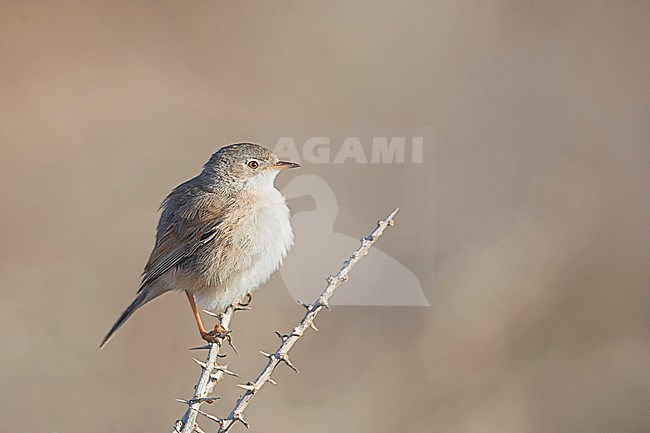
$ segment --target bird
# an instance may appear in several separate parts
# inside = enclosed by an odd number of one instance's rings
[[[293,233],[290,221],[290,211],[283,195],[274,185],[276,176],[283,170],[300,167],[299,163],[282,161],[270,150],[260,145],[251,143],[237,143],[222,147],[211,156],[198,175],[174,188],[161,204],[154,246],[144,270],[141,283],[134,300],[123,312],[100,343],[100,351],[115,333],[136,310],[166,292],[177,291],[186,294],[202,339],[214,343],[227,331],[218,323],[212,331],[205,331],[197,306],[218,313],[241,300],[267,281],[280,266],[293,245]]]

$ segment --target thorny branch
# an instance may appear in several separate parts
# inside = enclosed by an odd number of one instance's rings
[[[220,356],[219,351],[224,339],[220,338],[217,343],[210,343],[206,346],[195,348],[193,349],[199,349],[208,348],[208,353],[206,359],[203,363],[195,358],[191,358],[201,367],[201,374],[198,382],[195,386],[194,394],[190,400],[176,399],[189,406],[182,418],[176,422],[173,433],[191,433],[195,431],[199,431],[196,422],[197,415],[202,412],[200,408],[203,402],[211,403],[218,398],[209,396],[217,382],[221,380],[225,374],[235,376],[237,375],[228,370],[228,365],[218,365],[218,360]],[[237,305],[228,307],[219,317],[221,325],[228,330],[230,322],[235,311],[249,308]],[[212,313],[205,311],[207,314],[215,315]]]
[[[271,375],[278,364],[283,363],[298,373],[298,371],[289,358],[288,352],[309,327],[317,331],[314,320],[320,311],[324,308],[330,309],[328,301],[340,284],[348,281],[350,271],[368,252],[371,247],[383,233],[387,227],[394,225],[394,219],[399,207],[383,220],[379,221],[374,231],[368,236],[363,238],[359,247],[345,262],[340,271],[335,275],[327,278],[327,287],[312,304],[300,303],[307,311],[297,326],[288,334],[283,334],[276,332],[281,341],[280,347],[273,353],[259,352],[264,356],[268,358],[268,362],[255,381],[237,385],[246,392],[238,399],[228,416],[224,418],[219,418],[205,412],[200,409],[202,402],[211,402],[218,398],[209,396],[217,381],[221,380],[224,374],[236,375],[228,370],[226,366],[219,366],[217,362],[219,355],[220,344],[211,344],[206,347],[209,351],[205,362],[195,361],[203,368],[192,399],[179,401],[188,404],[188,409],[182,419],[176,422],[174,433],[182,433],[203,432],[196,423],[197,414],[201,414],[219,425],[218,433],[227,433],[238,421],[250,429],[249,423],[244,419],[244,413],[250,402],[263,385],[268,382],[276,384]],[[234,312],[238,307],[234,306],[228,309],[221,315],[222,325],[227,328]]]

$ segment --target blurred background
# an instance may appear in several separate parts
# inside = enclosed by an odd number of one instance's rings
[[[231,142],[256,141],[273,148],[281,137],[294,137],[299,153],[306,137],[331,136],[333,155],[342,143],[336,136],[424,136],[422,162],[363,164],[351,158],[339,163],[311,164],[277,178],[281,189],[295,180],[303,191],[289,202],[302,227],[320,216],[319,195],[310,195],[306,175],[325,180],[338,206],[330,231],[345,240],[366,235],[378,220],[400,205],[396,227],[385,234],[359,271],[389,277],[378,256],[409,270],[429,306],[338,306],[316,319],[321,331],[299,340],[293,359],[301,374],[282,368],[274,374],[280,386],[263,388],[246,415],[255,431],[280,432],[613,432],[650,433],[650,174],[650,54],[650,3],[643,1],[292,2],[290,1],[37,1],[0,3],[0,259],[0,432],[168,432],[185,408],[173,399],[190,397],[199,372],[187,349],[200,344],[185,296],[170,293],[139,311],[100,354],[97,349],[102,336],[133,297],[152,244],[159,203],[174,186],[196,174],[212,152]],[[287,285],[293,275],[321,290],[325,276],[303,272],[300,256],[319,257],[322,239],[302,230],[295,239],[301,254],[290,255],[283,270],[255,295],[252,311],[237,315],[232,325],[240,357],[229,352],[230,367],[248,382],[266,362],[257,352],[278,346],[273,330],[289,331],[303,314]],[[240,391],[229,378],[214,391],[223,398],[205,410],[220,416],[228,413]],[[369,286],[353,272],[349,290]],[[336,273],[344,256],[327,266]],[[370,156],[370,141],[360,140]]]

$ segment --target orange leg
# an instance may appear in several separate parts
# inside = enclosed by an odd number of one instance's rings
[[[194,315],[195,320],[197,324],[199,331],[202,335],[206,333],[206,331],[202,323],[202,321],[195,302],[193,295],[187,291],[185,292],[187,296]]]
[[[212,343],[217,342],[217,338],[224,336],[227,332],[219,323],[215,326],[214,330],[210,332],[206,332],[204,327],[194,299],[193,295],[187,291],[185,291],[194,315],[195,320],[202,338],[208,342]]]

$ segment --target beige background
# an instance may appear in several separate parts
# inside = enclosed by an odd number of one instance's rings
[[[283,369],[275,373],[280,386],[263,390],[250,407],[248,418],[256,432],[575,432],[650,433],[650,316],[649,77],[650,3],[645,1],[501,2],[270,2],[198,1],[0,2],[0,240],[0,432],[167,432],[184,409],[172,399],[189,396],[198,374],[186,348],[199,343],[185,298],[169,294],[137,313],[102,353],[97,353],[98,342],[135,291],[153,239],[157,205],[173,186],[194,175],[212,152],[231,141],[273,139],[277,131],[307,135],[360,128],[406,131],[419,126],[431,127],[422,164],[362,166],[353,163],[303,166],[302,173],[323,176],[335,191],[340,209],[334,230],[355,237],[365,235],[377,219],[399,204],[402,208],[397,225],[378,246],[417,275],[432,307],[338,307],[317,319],[321,333],[304,337],[293,355],[301,375]],[[230,356],[231,367],[248,380],[265,362],[255,351],[275,348],[274,330],[289,330],[301,314],[278,275],[256,295],[252,309],[233,323],[241,357]],[[223,416],[238,393],[230,379],[218,388],[224,399],[209,409]],[[295,212],[310,210],[309,198],[292,203]],[[300,272],[290,256],[286,271]],[[324,275],[313,275],[314,285],[322,285]],[[298,172],[278,179],[282,187]]]

